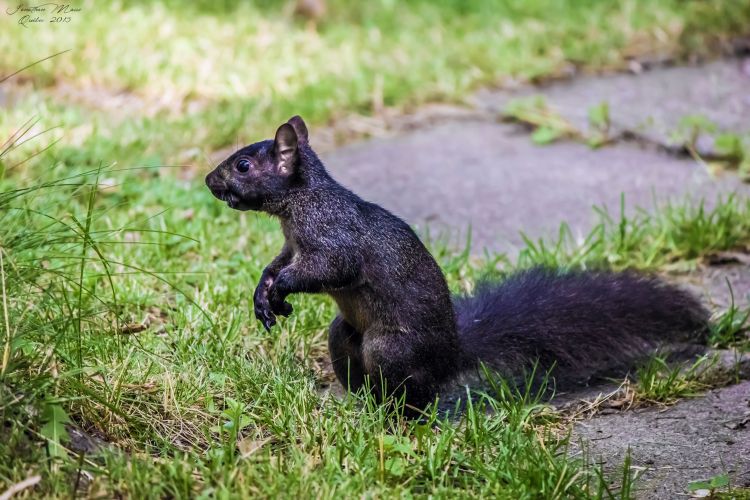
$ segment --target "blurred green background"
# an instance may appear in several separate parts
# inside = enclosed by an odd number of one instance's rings
[[[268,136],[291,115],[302,114],[313,130],[335,129],[329,148],[360,133],[336,127],[347,118],[409,111],[428,101],[462,102],[474,88],[557,78],[571,73],[620,70],[633,60],[656,61],[714,57],[726,52],[734,36],[749,34],[750,2],[739,0],[559,0],[325,1],[325,12],[316,12],[316,1],[78,2],[67,22],[22,26],[13,1],[0,1],[0,75],[8,75],[61,51],[66,51],[0,82],[0,276],[3,286],[0,375],[0,491],[37,474],[40,482],[22,493],[28,497],[245,498],[252,496],[347,497],[629,497],[632,476],[627,462],[613,485],[598,466],[568,455],[565,427],[533,397],[520,398],[502,389],[491,402],[492,414],[479,409],[455,426],[432,411],[427,423],[402,421],[366,398],[340,400],[325,392],[333,377],[326,356],[326,330],[336,311],[327,297],[294,296],[295,314],[267,335],[251,317],[250,296],[263,268],[283,244],[277,223],[264,216],[229,211],[202,186],[215,155]],[[635,220],[611,221],[578,249],[554,245],[530,247],[519,264],[497,254],[478,259],[436,243],[431,246],[454,291],[469,291],[480,275],[499,276],[519,265],[664,269],[749,240],[750,204],[730,198],[713,212],[679,208]]]
[[[110,159],[165,163],[205,161],[201,153],[270,135],[278,122],[300,113],[312,127],[354,114],[374,115],[386,108],[408,109],[430,100],[462,101],[472,88],[564,76],[574,68],[587,72],[623,69],[633,58],[649,61],[715,55],[726,49],[731,36],[748,32],[750,3],[738,0],[622,0],[552,0],[412,1],[272,0],[253,2],[81,2],[69,22],[18,27],[19,14],[0,16],[0,73],[6,74],[65,49],[71,51],[26,70],[4,86],[6,105],[0,123],[0,134],[5,137],[30,115],[40,116],[40,127],[60,126],[68,152],[78,164]],[[306,5],[323,5],[325,11],[306,15],[294,12]],[[6,0],[0,13],[15,4]]]

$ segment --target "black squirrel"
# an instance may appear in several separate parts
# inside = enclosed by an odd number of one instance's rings
[[[629,272],[559,272],[540,268],[519,272],[499,284],[481,283],[472,296],[452,298],[441,269],[409,225],[380,206],[367,202],[336,182],[310,146],[305,122],[297,115],[279,127],[273,140],[262,141],[237,150],[206,176],[206,183],[213,194],[234,209],[263,211],[279,218],[286,241],[281,252],[264,270],[254,294],[254,314],[268,331],[275,324],[277,315],[288,316],[294,308],[285,300],[292,293],[328,293],[341,310],[330,326],[329,349],[335,375],[344,386],[356,391],[370,379],[369,386],[379,400],[388,395],[404,396],[408,408],[415,412],[434,401],[438,392],[465,372],[476,370],[481,362],[505,377],[517,377],[536,364],[543,370],[551,369],[559,388],[560,382],[584,382],[594,376],[623,370],[666,344],[698,345],[704,343],[709,326],[709,314],[695,297],[656,278]]]

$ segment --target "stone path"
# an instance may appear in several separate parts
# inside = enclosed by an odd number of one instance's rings
[[[561,142],[541,147],[533,144],[526,133],[519,132],[516,126],[486,121],[464,121],[457,123],[446,123],[397,137],[377,139],[343,148],[324,159],[337,179],[365,198],[383,205],[417,226],[451,232],[457,244],[463,244],[465,228],[471,226],[474,252],[481,252],[484,247],[513,254],[523,245],[521,231],[534,238],[555,236],[562,221],[567,221],[576,235],[584,236],[597,220],[593,206],[607,206],[613,216],[619,215],[620,197],[624,193],[627,207],[652,207],[655,195],[661,202],[670,197],[681,200],[684,196],[715,198],[716,193],[746,188],[733,176],[712,179],[701,165],[659,152],[625,144],[594,150],[585,145],[571,142]]]
[[[692,289],[697,295],[704,297],[707,304],[712,310],[727,310],[731,305],[733,301],[735,305],[742,307],[750,307],[750,263],[743,261],[705,267],[699,269],[684,275],[675,276],[679,282],[688,289]]]
[[[481,91],[474,98],[475,106],[500,113],[510,101],[519,97],[540,94],[544,95],[548,103],[579,128],[584,130],[588,129],[588,109],[606,101],[612,112],[612,124],[615,134],[626,130],[636,132],[656,143],[668,145],[673,142],[671,135],[680,128],[680,120],[689,115],[701,115],[725,131],[750,132],[750,58],[715,62],[701,66],[672,68],[647,72],[640,75],[622,74],[600,77],[587,77],[564,82],[559,82],[542,89],[525,88],[515,92],[501,91]],[[712,149],[709,137],[703,137],[699,144],[706,153]]]
[[[714,199],[717,192],[750,191],[732,173],[713,178],[700,163],[630,142],[596,150],[568,141],[540,147],[531,143],[528,133],[513,125],[496,122],[500,109],[514,97],[541,93],[564,116],[584,128],[588,107],[608,100],[614,128],[636,129],[660,143],[667,143],[668,134],[685,114],[702,114],[731,130],[750,130],[750,76],[740,61],[730,60],[701,67],[664,69],[633,75],[578,79],[541,88],[478,93],[474,98],[474,114],[456,113],[461,119],[445,119],[440,123],[397,135],[353,144],[324,155],[325,162],[338,179],[366,198],[382,204],[418,227],[450,232],[456,245],[464,243],[464,230],[471,225],[474,251],[480,254],[484,247],[513,254],[522,246],[521,230],[533,238],[554,235],[561,221],[568,222],[576,234],[584,235],[596,220],[591,206],[607,206],[614,215],[619,212],[620,194],[624,193],[627,206],[649,208],[669,197],[680,201],[685,197]]]
[[[585,455],[608,471],[621,476],[625,455],[630,452],[631,466],[638,479],[635,484],[637,498],[670,498],[683,496],[689,482],[707,479],[720,474],[727,474],[735,487],[750,487],[750,380],[750,354],[740,355],[733,351],[714,351],[717,361],[713,368],[716,373],[731,374],[730,379],[737,377],[744,380],[736,384],[710,391],[702,397],[683,400],[670,407],[653,406],[632,410],[623,409],[617,405],[600,404],[593,418],[581,418],[588,406],[580,401],[595,401],[618,390],[618,385],[611,383],[573,393],[556,396],[552,403],[567,415],[580,415],[573,428],[571,455],[579,458]]]
[[[635,485],[636,497],[658,499],[684,497],[689,482],[708,479],[720,474],[728,474],[733,485],[737,487],[750,487],[750,380],[712,391],[704,397],[684,400],[669,408],[652,407],[641,410],[621,411],[598,415],[594,418],[576,423],[574,430],[574,437],[592,460],[601,464],[605,470],[621,473],[624,460],[629,449],[634,470],[640,476]]]
[[[334,176],[367,199],[382,204],[417,227],[450,234],[455,245],[463,245],[466,228],[471,224],[475,254],[486,248],[515,254],[523,245],[520,230],[533,238],[554,236],[562,220],[568,223],[576,236],[584,236],[597,220],[592,206],[604,206],[617,217],[623,192],[628,209],[649,208],[668,199],[715,199],[718,193],[738,192],[750,195],[750,188],[730,172],[714,178],[703,165],[682,155],[670,154],[670,136],[685,115],[700,114],[730,131],[750,131],[750,62],[729,60],[698,67],[660,69],[642,74],[583,78],[538,88],[509,91],[485,91],[475,94],[472,109],[456,109],[425,125],[396,135],[355,143],[322,156]],[[628,449],[643,474],[637,485],[638,498],[672,498],[686,496],[686,483],[729,472],[735,486],[750,486],[750,382],[745,381],[675,405],[668,410],[618,411],[576,423],[573,439],[585,443],[591,457],[603,460],[605,469],[618,470]],[[579,128],[586,129],[588,108],[607,100],[615,131],[634,130],[647,141],[623,142],[597,150],[569,141],[540,147],[533,145],[526,130],[497,120],[499,113],[512,98],[543,93],[548,103]],[[738,303],[750,299],[750,263],[743,257],[682,278],[721,309],[731,302],[725,280],[730,280]],[[705,141],[700,147],[709,152],[713,144]]]

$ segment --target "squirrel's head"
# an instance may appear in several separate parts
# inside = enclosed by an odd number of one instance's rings
[[[300,116],[294,116],[288,122],[281,125],[276,132],[274,140],[261,141],[238,150],[218,165],[206,178],[206,183],[213,195],[225,202],[232,208],[239,210],[263,210],[265,204],[284,195],[291,188],[300,182],[301,148],[307,145],[308,135],[306,125]]]

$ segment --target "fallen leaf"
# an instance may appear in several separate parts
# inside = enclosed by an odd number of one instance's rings
[[[121,334],[132,334],[141,332],[147,329],[148,325],[144,323],[132,323],[121,326],[119,332]]]
[[[244,439],[240,439],[237,446],[241,454],[242,458],[246,458],[259,450],[266,444],[270,441],[271,438],[267,438],[262,440],[256,440],[245,438]]]

